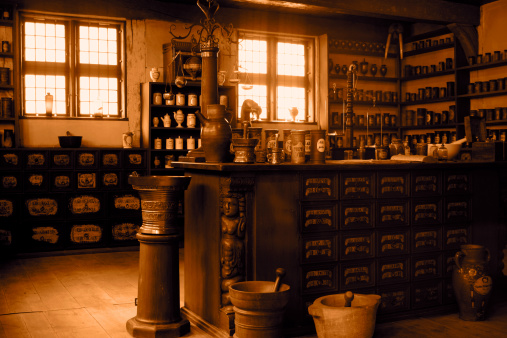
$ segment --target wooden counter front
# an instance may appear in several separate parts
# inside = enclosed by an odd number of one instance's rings
[[[192,179],[185,196],[185,304],[183,310],[190,320],[214,336],[229,337],[234,331],[234,314],[228,295],[228,285],[243,280],[274,281],[276,268],[283,267],[288,271],[283,282],[291,286],[291,297],[286,313],[285,323],[287,335],[300,335],[314,330],[313,322],[306,309],[317,297],[351,290],[357,293],[375,293],[383,296],[377,319],[384,320],[456,310],[451,281],[454,255],[464,243],[483,244],[491,250],[493,277],[501,272],[501,254],[505,239],[499,239],[499,234],[506,230],[500,221],[500,165],[489,163],[414,163],[394,161],[332,161],[324,165],[304,165],[173,163],[175,167],[183,168]]]

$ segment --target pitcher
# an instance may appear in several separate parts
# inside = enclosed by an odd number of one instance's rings
[[[202,141],[202,146],[204,153],[206,162],[225,162],[232,158],[230,151],[230,147],[232,136],[232,130],[225,117],[226,115],[225,106],[214,104],[212,105],[208,105],[207,110],[208,118],[204,117],[198,110],[196,113],[202,125],[201,137]]]

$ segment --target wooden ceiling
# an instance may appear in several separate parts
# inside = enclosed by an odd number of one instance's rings
[[[441,24],[445,25],[450,23],[467,24],[476,26],[480,24],[480,6],[493,0],[363,0],[236,0],[216,0],[222,8],[228,8],[245,9],[295,14],[300,14],[340,19],[346,16],[349,20],[354,17],[362,21],[366,19],[396,21],[411,23],[419,22]],[[196,3],[196,0],[158,0],[168,3]],[[201,0],[203,4],[207,0]]]

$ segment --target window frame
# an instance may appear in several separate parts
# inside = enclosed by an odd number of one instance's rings
[[[57,119],[94,119],[92,115],[83,115],[80,110],[79,76],[92,76],[101,74],[101,69],[116,68],[116,73],[118,93],[118,115],[106,116],[111,120],[118,120],[127,119],[126,84],[126,34],[125,30],[126,20],[97,17],[92,18],[83,16],[26,11],[19,11],[19,35],[20,69],[19,76],[21,117],[26,118],[38,118],[35,114],[26,114],[25,89],[25,74],[31,70],[38,70],[32,74],[55,75],[66,75],[66,95],[65,102],[67,109],[67,115],[57,115]],[[64,24],[66,37],[66,59],[64,64],[43,62],[42,71],[37,69],[36,61],[25,61],[25,21],[36,21]],[[113,27],[117,29],[117,66],[106,65],[79,64],[79,24],[84,24],[90,27]],[[51,69],[51,73],[44,72],[45,69]],[[88,68],[88,72],[83,72],[83,68]]]
[[[294,123],[283,119],[277,119],[277,86],[281,86],[283,82],[282,78],[292,77],[290,76],[276,74],[277,58],[277,42],[288,43],[303,44],[305,49],[305,76],[299,81],[303,81],[305,90],[305,105],[306,113],[304,116],[304,121],[299,121],[296,123],[315,123],[316,117],[315,97],[317,89],[317,84],[315,83],[316,63],[316,38],[312,36],[294,35],[282,33],[272,33],[253,31],[238,29],[238,49],[241,41],[246,39],[261,40],[267,41],[267,74],[256,74],[248,73],[248,77],[250,82],[255,85],[267,85],[267,118],[259,121],[261,122],[288,123]],[[238,68],[245,78],[247,73]],[[240,81],[239,86],[245,82]]]

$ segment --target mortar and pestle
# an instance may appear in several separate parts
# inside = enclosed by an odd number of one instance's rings
[[[341,337],[368,338],[372,338],[375,328],[376,314],[381,298],[379,295],[375,295],[355,294],[350,291],[346,293],[324,296],[317,299],[308,307],[309,314],[313,317],[318,338],[337,338]]]
[[[260,114],[262,110],[253,100],[247,99],[243,103],[241,111],[241,122],[243,130],[243,138],[235,138],[231,140],[235,155],[233,162],[240,163],[255,163],[255,147],[260,140],[251,138],[253,139],[248,138],[248,128],[251,127],[251,121],[250,117],[252,113]]]
[[[279,267],[276,271],[276,278],[275,282],[269,281],[250,281],[240,282],[230,285],[229,290],[230,297],[235,313],[235,338],[277,338],[282,337],[283,319],[285,308],[289,300],[290,292],[290,287],[286,284],[283,285],[281,281],[285,274],[285,270]]]

